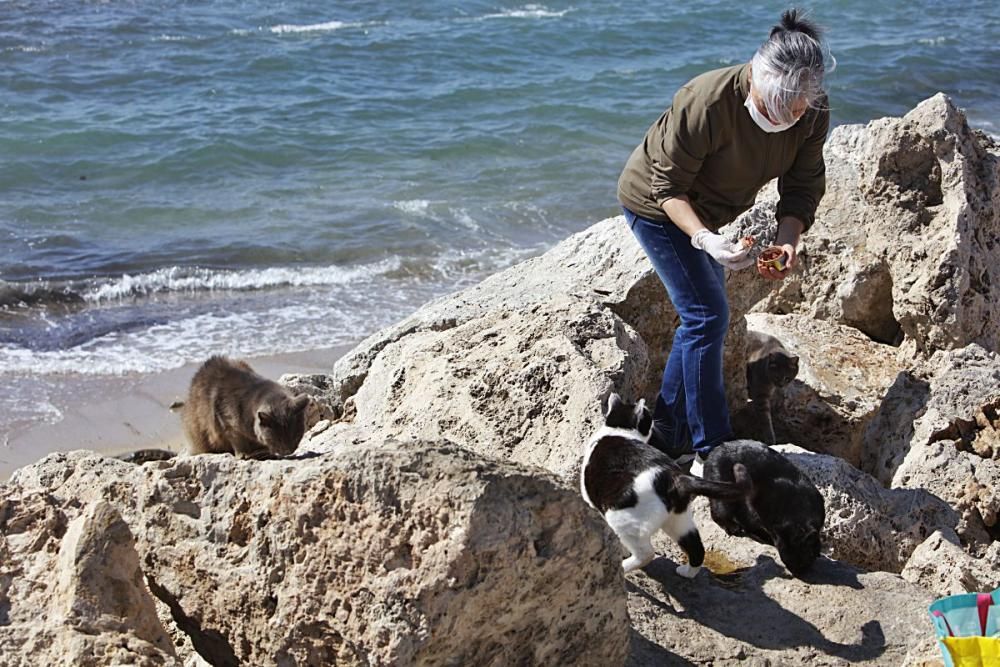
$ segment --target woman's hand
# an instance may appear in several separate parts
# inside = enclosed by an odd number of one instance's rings
[[[731,242],[722,236],[702,228],[691,237],[691,245],[696,248],[705,251],[718,263],[731,270],[738,270],[749,267],[754,261],[748,257],[750,248],[744,248],[739,244]]]
[[[762,266],[758,264],[757,269],[759,274],[766,279],[771,280],[781,280],[785,278],[797,264],[797,253],[794,245],[790,244],[784,244],[779,246],[784,252],[784,269],[779,270],[770,265]]]
[[[775,245],[783,250],[785,254],[785,266],[783,270],[778,270],[771,266],[762,267],[758,265],[758,273],[767,280],[783,280],[797,267],[797,248],[804,225],[798,218],[791,216],[784,216],[779,222],[776,238]]]

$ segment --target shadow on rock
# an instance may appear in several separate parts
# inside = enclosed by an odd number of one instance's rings
[[[799,577],[801,581],[814,585],[828,585],[843,586],[858,590],[863,590],[864,586],[858,578],[857,571],[847,569],[840,563],[821,555],[813,564],[808,571]]]
[[[885,651],[886,640],[880,623],[873,619],[860,626],[862,637],[860,644],[844,644],[828,640],[817,627],[782,606],[763,591],[763,584],[772,579],[785,579],[793,586],[795,582],[782,566],[769,557],[759,556],[754,566],[723,577],[721,581],[703,572],[695,581],[684,579],[675,573],[676,564],[665,558],[659,558],[645,568],[645,573],[662,587],[664,595],[677,601],[683,612],[659,600],[653,601],[663,612],[690,619],[721,634],[763,649],[778,650],[799,647],[810,647],[834,657],[852,662],[875,659]],[[855,589],[864,589],[853,569],[830,560],[817,561],[809,582],[845,586]],[[649,593],[632,586],[632,591],[649,598]],[[803,594],[809,590],[802,586]]]
[[[674,653],[645,637],[640,633],[633,629],[630,636],[629,657],[625,663],[626,667],[643,667],[647,665],[691,667],[697,664]]]

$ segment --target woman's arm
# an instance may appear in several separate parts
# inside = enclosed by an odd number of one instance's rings
[[[674,224],[691,237],[700,230],[707,229],[694,210],[687,195],[679,195],[662,202],[661,206],[666,214]]]

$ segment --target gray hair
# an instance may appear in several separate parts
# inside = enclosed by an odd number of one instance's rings
[[[822,86],[826,67],[826,58],[829,54],[821,42],[821,31],[814,23],[800,16],[798,11],[793,9],[783,12],[780,23],[773,28],[768,39],[758,48],[752,59],[752,74],[753,86],[766,108],[768,117],[776,124],[790,123],[796,120],[792,113],[792,106],[795,101],[804,99],[808,106],[814,108],[825,93]],[[836,61],[830,56],[832,71]]]

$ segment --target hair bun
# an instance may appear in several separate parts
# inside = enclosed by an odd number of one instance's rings
[[[787,32],[800,32],[817,41],[820,41],[821,31],[817,25],[800,14],[799,9],[790,9],[783,12],[781,16],[780,23],[774,26],[770,33],[770,37]]]

